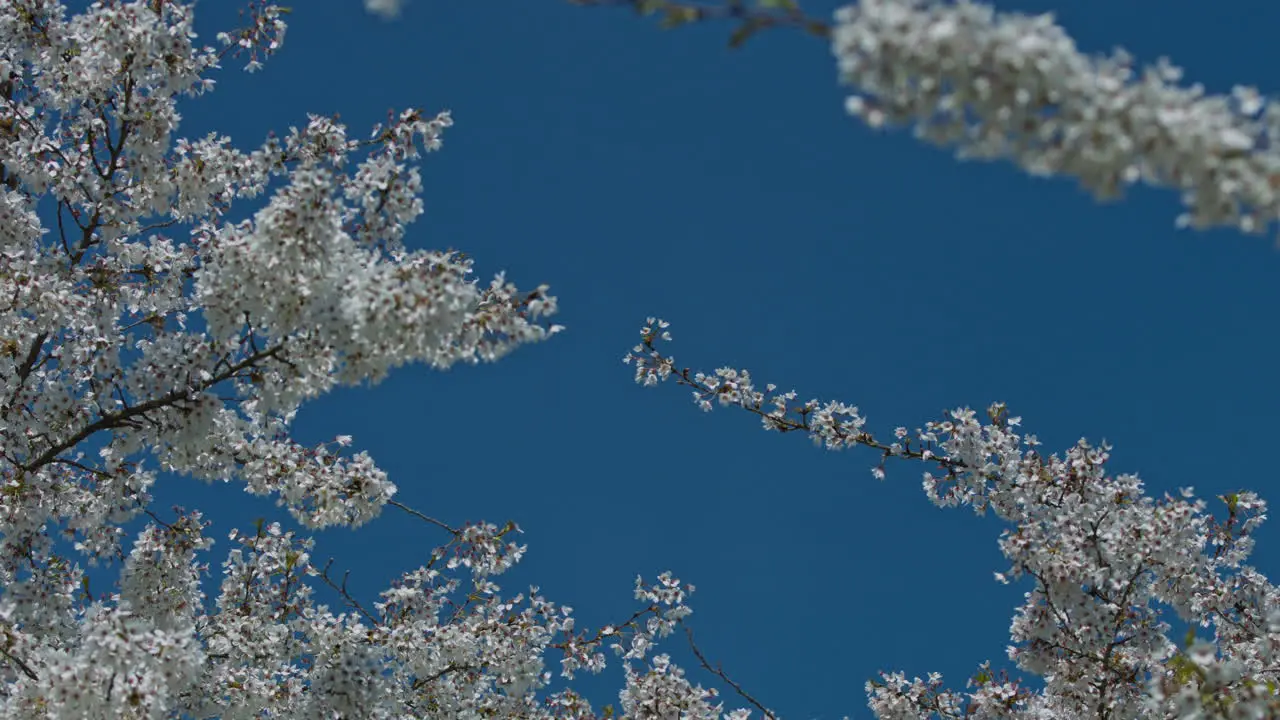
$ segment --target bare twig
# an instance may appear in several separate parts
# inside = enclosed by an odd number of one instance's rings
[[[445,523],[441,521],[426,515],[395,500],[388,500],[387,504],[398,508],[424,521],[435,525],[445,530],[454,536],[458,535],[459,531]]]
[[[318,575],[324,583],[341,595],[347,606],[359,612],[376,627],[383,623],[365,608],[362,604],[351,595],[347,588],[347,582],[350,571],[345,572],[340,585],[330,578],[328,572],[334,561],[330,559]]]
[[[743,0],[727,0],[723,3],[694,2],[671,0],[568,0],[574,4],[586,6],[629,7],[640,15],[658,15],[660,24],[665,29],[707,21],[725,20],[738,23],[729,40],[730,47],[737,48],[758,31],[781,27],[799,29],[818,38],[829,39],[831,31],[830,23],[805,15],[797,0],[759,0],[750,6]]]

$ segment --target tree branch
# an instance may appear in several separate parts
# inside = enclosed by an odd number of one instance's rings
[[[238,372],[278,353],[284,346],[278,345],[265,351],[254,354],[233,365],[229,366],[226,370],[188,388],[176,388],[163,395],[103,416],[83,428],[70,437],[54,443],[43,453],[33,461],[19,467],[28,472],[32,472],[53,461],[60,453],[72,448],[95,433],[127,425],[135,418],[143,416],[148,412],[171,405],[186,398],[191,394],[202,392],[210,387],[231,377]]]
[[[690,647],[704,669],[712,673],[733,688],[737,694],[759,710],[769,720],[777,720],[776,716],[728,676],[719,665],[713,668],[694,641],[692,631],[688,626],[684,626]]]

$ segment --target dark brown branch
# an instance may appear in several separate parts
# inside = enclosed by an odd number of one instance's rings
[[[324,583],[341,595],[347,606],[358,611],[376,627],[380,627],[383,623],[377,619],[374,615],[364,608],[362,604],[351,595],[347,588],[347,583],[350,570],[345,572],[340,586],[330,578],[328,572],[334,561],[330,559],[318,575]]]
[[[38,681],[39,677],[26,663],[19,658],[11,654],[6,650],[0,649],[5,658],[14,664],[28,677],[34,681]]]
[[[7,417],[30,374],[36,366],[42,348],[49,335],[43,331],[34,338],[22,363],[18,367],[16,371],[18,382],[10,398],[9,404],[5,407],[2,416]]]
[[[440,670],[428,676],[419,678],[413,682],[412,687],[415,690],[420,690],[428,684],[435,681],[452,672],[474,672],[484,668],[488,663],[484,663],[479,667],[468,665],[460,665],[451,663]]]
[[[426,515],[393,499],[389,499],[386,504],[396,507],[424,521],[435,525],[445,530],[454,536],[458,535],[459,531],[445,523],[441,521]]]
[[[585,6],[628,7],[640,15],[659,15],[661,26],[665,29],[706,21],[726,20],[738,23],[729,40],[730,47],[737,48],[758,31],[778,27],[799,29],[815,37],[830,39],[831,24],[805,15],[796,0],[775,0],[769,3],[759,2],[750,7],[742,0],[727,0],[722,4],[711,4],[703,2],[679,2],[675,0],[569,0],[572,4]]]
[[[270,349],[252,355],[233,365],[229,366],[226,370],[188,388],[176,388],[163,395],[103,416],[86,426],[68,438],[54,443],[43,453],[33,461],[20,467],[29,472],[34,471],[49,463],[61,453],[76,446],[81,442],[97,432],[129,425],[137,418],[141,417],[145,419],[145,414],[151,411],[172,405],[196,393],[202,392],[210,387],[231,377],[238,372],[280,352],[282,346],[278,345]]]

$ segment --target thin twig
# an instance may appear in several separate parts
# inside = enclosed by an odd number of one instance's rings
[[[395,500],[388,500],[387,504],[398,508],[422,520],[435,525],[445,530],[454,536],[458,535],[459,531],[445,523],[441,521],[426,515]]]
[[[737,694],[759,710],[769,720],[778,720],[775,715],[747,692],[738,684],[728,677],[720,666],[712,667],[701,651],[694,642],[692,630],[687,626],[685,626],[689,644],[695,656],[706,670],[714,674],[734,689]]]
[[[667,29],[689,24],[710,21],[725,21],[736,22],[738,26],[729,40],[730,47],[738,47],[758,31],[776,28],[788,28],[799,29],[817,38],[830,39],[832,23],[805,15],[796,0],[782,0],[772,3],[773,7],[763,7],[764,2],[752,8],[742,0],[728,0],[722,4],[673,0],[568,0],[573,5],[602,7],[628,7],[642,15],[657,15],[662,27]]]
[[[358,611],[376,627],[382,624],[374,615],[364,608],[362,604],[351,595],[347,588],[347,582],[350,571],[345,571],[341,585],[337,584],[334,580],[330,578],[328,572],[334,561],[330,559],[318,574],[322,581],[332,589],[340,594],[349,607]]]

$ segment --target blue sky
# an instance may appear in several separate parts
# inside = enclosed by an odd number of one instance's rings
[[[724,24],[665,32],[623,10],[576,8],[561,0],[465,2],[414,0],[394,24],[363,13],[357,0],[295,3],[284,50],[254,76],[229,63],[214,94],[185,104],[182,134],[227,133],[245,150],[315,113],[338,113],[361,137],[392,108],[452,109],[456,123],[423,168],[426,213],[408,235],[413,247],[457,247],[476,257],[483,277],[503,269],[521,287],[549,283],[561,302],[564,334],[493,365],[440,372],[405,368],[377,387],[346,389],[303,408],[296,434],[309,443],[348,433],[390,473],[406,503],[449,522],[516,520],[530,555],[504,586],[513,593],[532,582],[594,626],[629,616],[633,578],[669,569],[698,586],[691,621],[704,651],[768,706],[791,718],[869,717],[862,686],[879,668],[920,675],[937,670],[957,690],[984,659],[1004,666],[1009,621],[1026,587],[999,586],[998,520],[932,506],[921,491],[919,464],[890,464],[884,483],[871,478],[874,454],[822,452],[800,437],[766,434],[744,412],[698,412],[683,389],[641,390],[620,360],[647,314],[671,320],[677,360],[704,369],[733,364],[802,395],[856,403],[879,433],[936,419],[944,408],[1003,400],[1055,452],[1082,436],[1114,443],[1113,472],[1137,471],[1157,495],[1190,484],[1204,497],[1248,487],[1273,500],[1274,474],[1266,458],[1277,391],[1273,309],[1280,305],[1280,256],[1270,239],[1174,230],[1175,195],[1139,189],[1124,204],[1097,205],[1069,180],[1033,180],[1004,165],[963,164],[902,132],[874,133],[844,115],[832,57],[823,42],[795,33],[767,32],[733,53]],[[1053,2],[1000,3],[1008,9],[1054,10],[1086,51],[1123,45],[1145,62],[1166,54],[1215,92],[1246,82],[1274,92],[1276,4]],[[351,584],[367,596],[422,562],[443,536],[395,511],[362,530],[322,532],[315,555],[352,571]],[[284,514],[229,487],[166,477],[158,501],[200,508],[217,521],[214,560],[227,550],[226,529]],[[235,22],[232,3],[204,2],[196,26],[206,41]],[[1263,527],[1255,560],[1265,574],[1280,568],[1275,530]],[[587,686],[597,707],[615,701],[621,673]],[[809,1],[810,14],[827,16],[837,3]]]

